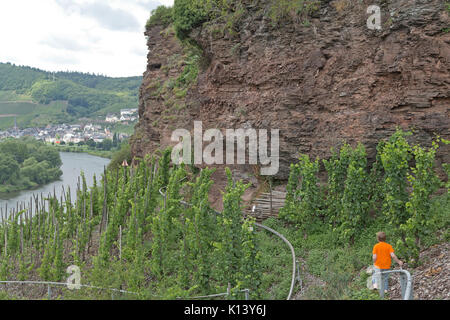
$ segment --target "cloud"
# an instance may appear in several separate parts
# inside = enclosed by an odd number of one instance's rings
[[[65,10],[69,14],[76,14],[94,19],[99,25],[107,29],[117,31],[139,31],[141,27],[139,22],[135,16],[126,10],[121,8],[115,8],[106,3],[101,2],[85,3],[81,3],[71,0],[55,0],[57,4]]]
[[[147,54],[147,50],[145,46],[145,45],[140,46],[136,46],[136,45],[132,47],[129,52],[134,55],[140,56],[141,57],[145,57]]]
[[[135,0],[136,4],[150,11],[156,8],[161,5],[165,5],[168,6],[172,4],[168,4],[167,1],[162,1],[144,0]]]
[[[55,49],[62,49],[70,51],[84,51],[88,49],[89,47],[80,43],[72,37],[68,37],[64,35],[50,35],[50,36],[42,40],[40,43],[48,46]]]
[[[54,52],[50,53],[40,55],[40,60],[47,62],[50,62],[54,64],[63,65],[72,65],[74,66],[79,64],[80,60],[76,57],[72,55],[63,54],[63,53],[59,54]]]
[[[81,13],[95,19],[102,26],[106,28],[111,30],[132,31],[140,31],[140,26],[139,21],[135,17],[135,16],[123,10],[119,9],[115,9],[105,4],[99,3],[92,3],[94,4],[89,4],[81,8]]]
[[[50,71],[69,70],[105,74],[111,76],[134,76],[142,73],[146,70],[147,56],[146,40],[144,35],[145,25],[152,9],[161,4],[170,5],[169,0],[51,0],[41,1],[19,0],[0,0],[0,30],[9,30],[1,33],[2,43],[0,50],[0,61],[31,66]]]

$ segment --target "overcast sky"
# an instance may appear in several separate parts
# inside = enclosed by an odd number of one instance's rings
[[[6,62],[35,67],[49,71],[75,71],[95,73],[114,77],[142,75],[146,68],[146,60],[147,50],[145,37],[143,33],[146,22],[150,15],[151,10],[162,4],[167,5],[172,5],[174,0],[0,0],[0,62]]]

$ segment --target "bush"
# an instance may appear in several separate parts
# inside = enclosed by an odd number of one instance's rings
[[[162,5],[153,10],[152,9],[151,15],[148,21],[147,22],[146,27],[148,28],[152,26],[159,25],[166,27],[172,23],[173,21],[173,8]]]
[[[319,171],[319,158],[312,162],[308,155],[300,155],[299,163],[292,165],[289,180],[289,185],[285,208],[280,211],[280,217],[297,224],[307,233],[316,229],[320,223],[319,218],[321,217],[323,196],[319,184],[317,175]]]
[[[201,0],[175,0],[173,10],[173,17],[175,30],[177,35],[180,39],[185,39],[190,30],[200,25],[207,20],[208,16],[207,4],[209,1],[206,2]]]
[[[132,160],[131,152],[131,148],[129,144],[127,143],[122,143],[120,149],[120,150],[115,153],[114,154],[110,163],[108,166],[108,169],[111,170],[121,167],[124,160],[127,160],[127,163],[130,164]]]
[[[272,0],[269,9],[269,16],[273,23],[275,24],[281,21],[289,20],[290,17],[301,16],[310,16],[317,12],[320,8],[321,2],[320,0]]]

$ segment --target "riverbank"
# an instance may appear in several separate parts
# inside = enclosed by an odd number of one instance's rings
[[[89,146],[85,145],[80,146],[72,145],[74,146],[64,145],[51,145],[54,149],[60,152],[79,153],[85,153],[90,155],[108,159],[112,159],[113,154],[117,151],[116,149],[112,150],[101,150],[90,148]]]
[[[39,141],[26,137],[28,138],[14,139],[11,138],[0,141],[0,192],[7,193],[25,190],[32,189],[59,179],[63,173],[60,169],[62,162],[59,152]]]
[[[102,157],[93,156],[85,153],[76,153],[60,152],[62,163],[61,169],[63,173],[60,179],[30,189],[6,193],[0,193],[0,207],[5,212],[7,206],[9,212],[9,208],[16,208],[21,205],[26,207],[30,207],[30,200],[37,196],[40,198],[41,196],[46,197],[50,194],[52,195],[56,193],[58,200],[63,194],[63,187],[66,193],[70,190],[72,199],[76,199],[76,194],[78,179],[82,170],[86,178],[87,186],[90,187],[93,185],[93,178],[95,174],[97,180],[99,179],[110,162],[110,160]],[[34,200],[32,206],[34,209]]]
[[[43,184],[39,184],[31,182],[26,184],[12,185],[0,185],[0,199],[9,195],[13,193],[16,193],[22,191],[32,191],[41,187],[47,184],[60,180],[60,178],[57,178]]]

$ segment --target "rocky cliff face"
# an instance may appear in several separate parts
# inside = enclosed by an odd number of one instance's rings
[[[140,119],[132,144],[133,155],[143,156],[157,148],[175,144],[170,142],[171,133],[176,128],[193,129],[193,121],[202,121],[204,130],[210,128],[226,129],[250,126],[257,129],[280,129],[280,169],[277,178],[287,179],[290,163],[295,162],[301,152],[327,159],[331,147],[338,147],[344,140],[355,145],[359,140],[366,145],[370,157],[374,157],[378,141],[391,135],[398,126],[405,129],[415,129],[415,141],[428,145],[436,133],[450,140],[449,124],[450,96],[450,49],[449,12],[443,0],[354,1],[321,1],[320,9],[306,19],[274,25],[265,14],[264,2],[243,1],[246,5],[246,12],[235,28],[236,33],[222,32],[226,26],[217,22],[194,29],[189,36],[202,48],[203,61],[197,82],[185,93],[164,92],[166,84],[181,74],[186,52],[171,30],[156,26],[147,30],[149,52],[147,69],[141,89],[139,113]],[[367,25],[367,7],[377,3],[381,8],[381,30],[368,30]],[[234,171],[251,180],[252,165],[234,166]],[[450,162],[450,146],[442,146],[438,161]]]

